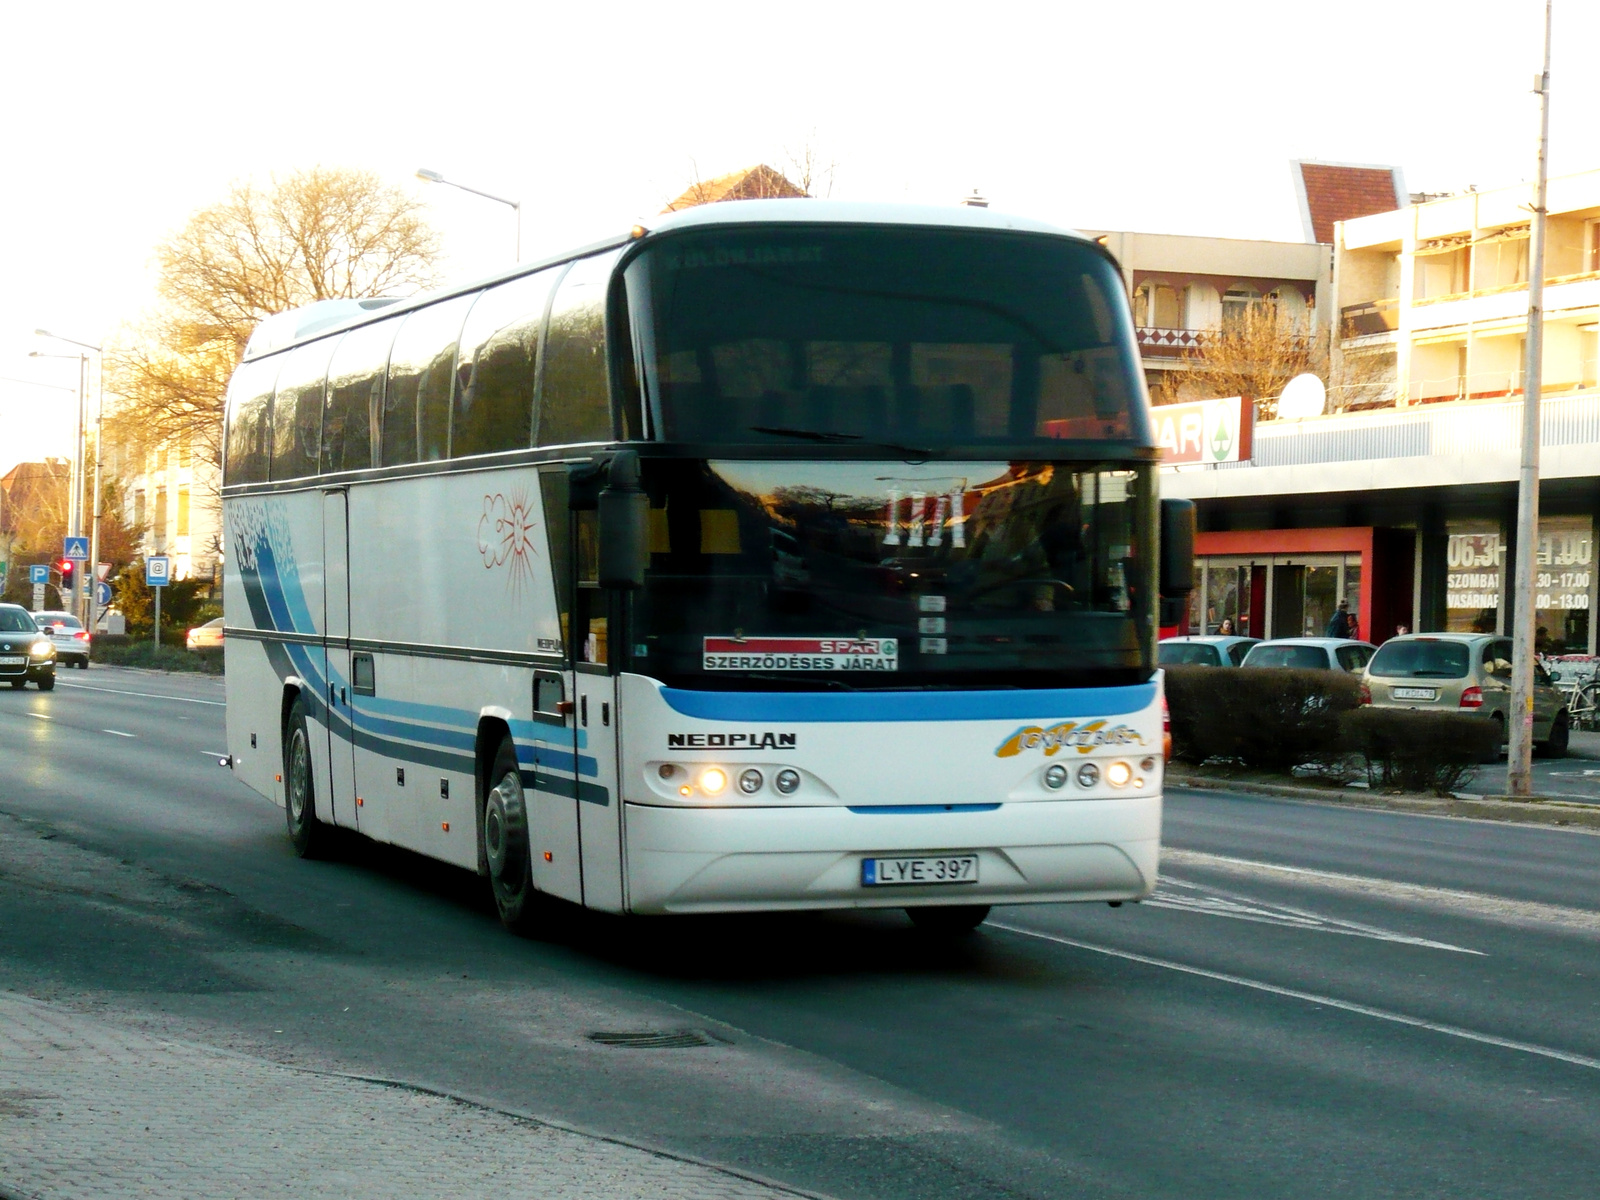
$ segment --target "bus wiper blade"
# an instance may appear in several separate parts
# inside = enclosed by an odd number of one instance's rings
[[[826,443],[863,443],[867,445],[895,451],[896,453],[919,459],[927,459],[933,454],[929,448],[909,446],[887,441],[868,440],[859,435],[830,431],[820,431],[786,427],[750,426],[749,431],[778,436],[785,436]]]

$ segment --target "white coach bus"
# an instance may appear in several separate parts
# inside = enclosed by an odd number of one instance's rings
[[[971,929],[998,902],[1140,899],[1155,887],[1162,808],[1163,708],[1154,654],[1160,608],[1181,609],[1191,585],[1192,506],[1159,500],[1149,407],[1117,264],[1092,240],[971,208],[920,210],[804,200],[702,206],[570,255],[412,301],[319,304],[263,323],[229,386],[224,488],[228,752],[236,776],[285,807],[294,847],[314,855],[335,825],[486,875],[506,925],[527,931],[554,897],[613,913],[661,913],[895,906],[935,930]]]

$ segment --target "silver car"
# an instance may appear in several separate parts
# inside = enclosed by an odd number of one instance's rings
[[[75,615],[64,611],[42,611],[34,614],[34,619],[41,631],[50,637],[56,649],[56,657],[59,665],[87,669],[89,665],[91,636]]]
[[[1364,689],[1371,705],[1443,711],[1490,717],[1498,726],[1504,744],[1511,703],[1512,669],[1512,639],[1492,634],[1432,633],[1402,635],[1386,641],[1369,663],[1364,674]],[[1534,664],[1534,738],[1539,750],[1559,758],[1567,752],[1570,722],[1563,696],[1542,667]]]
[[[1313,637],[1273,639],[1261,642],[1250,650],[1241,665],[1245,668],[1277,668],[1335,670],[1360,673],[1377,650],[1372,644],[1351,639]]]
[[[1186,665],[1238,667],[1248,652],[1261,639],[1224,635],[1206,635],[1202,636],[1181,636],[1164,639],[1158,643],[1158,663],[1163,667]]]

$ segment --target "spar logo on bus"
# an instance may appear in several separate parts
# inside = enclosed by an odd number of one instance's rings
[[[995,751],[996,757],[1012,757],[1027,751],[1042,748],[1045,756],[1053,756],[1063,749],[1073,748],[1083,755],[1098,747],[1144,745],[1144,739],[1136,730],[1124,724],[1112,725],[1106,718],[1087,722],[1064,721],[1051,726],[1028,725],[1020,727],[1003,741]]]
[[[703,670],[828,671],[894,671],[898,669],[897,638],[811,637],[705,637],[703,643]]]

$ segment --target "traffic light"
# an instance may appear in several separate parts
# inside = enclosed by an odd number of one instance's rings
[[[61,585],[59,589],[63,596],[73,596],[73,587],[75,580],[75,561],[70,559],[63,559],[59,565]]]

